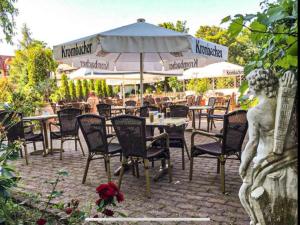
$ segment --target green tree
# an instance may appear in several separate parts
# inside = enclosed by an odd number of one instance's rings
[[[179,32],[188,33],[189,29],[186,25],[186,21],[180,21],[178,20],[175,24],[171,22],[164,22],[159,24],[160,27],[163,27],[167,29],[173,30]]]
[[[87,99],[89,91],[88,87],[88,83],[86,79],[85,78],[82,82],[82,90],[83,98],[86,99]]]
[[[245,30],[237,36],[233,38],[230,37],[227,29],[215,26],[200,26],[195,35],[196,37],[201,38],[208,41],[222,45],[227,46],[229,49],[228,61],[235,64],[241,65],[245,65],[246,62],[249,61],[253,54],[257,53],[258,50],[255,44],[250,41],[249,32]]]
[[[234,86],[234,79],[236,78],[230,77],[220,77],[216,79],[216,87],[217,89],[230,88]]]
[[[280,77],[285,72],[289,70],[294,71],[297,75],[298,65],[298,1],[294,0],[281,0],[271,1],[265,0],[260,3],[261,7],[261,11],[254,14],[245,14],[247,15],[238,14],[233,17],[229,16],[225,17],[222,21],[222,23],[230,21],[228,32],[230,38],[236,38],[243,30],[247,30],[249,33],[250,40],[254,45],[258,46],[258,52],[252,56],[246,65],[244,70],[246,75],[255,68],[262,68],[271,70],[276,75]],[[244,94],[248,88],[248,82],[243,82],[240,88],[240,102],[248,107],[249,99]]]
[[[107,89],[106,81],[104,80],[102,80],[102,91],[103,97],[107,97],[108,96]]]
[[[114,95],[113,90],[113,89],[112,85],[107,85],[107,92],[109,97],[113,97],[113,93]]]
[[[14,18],[18,13],[18,11],[16,7],[15,8],[15,4],[17,0],[1,0],[0,3],[0,29],[1,27],[0,37],[2,36],[1,33],[5,34],[4,35],[4,38],[7,43],[11,43],[12,45],[12,38],[14,35],[15,23]],[[0,39],[0,43],[2,41],[1,37]]]
[[[89,91],[94,91],[95,89],[94,85],[94,81],[95,80],[91,79],[89,80],[88,81],[88,87]]]
[[[73,80],[69,80],[68,82],[69,96],[70,94],[69,100],[75,100],[76,98],[76,89],[75,84]]]
[[[189,83],[188,81],[186,88],[187,86],[187,90],[195,91],[197,95],[198,94],[203,94],[208,90],[212,87],[211,86],[209,80],[210,79],[204,78],[202,79],[193,79],[189,80]]]
[[[70,93],[69,88],[67,75],[64,72],[61,76],[61,84],[60,88],[62,97],[66,100],[70,100]]]
[[[181,91],[183,87],[183,86],[182,82],[177,79],[177,77],[173,76],[175,77],[169,77],[168,82],[169,86],[171,87],[173,91]]]
[[[82,100],[83,95],[82,88],[82,84],[81,80],[77,80],[76,83],[76,97],[78,100]]]
[[[103,96],[102,91],[102,84],[101,80],[96,80],[95,83],[95,92],[97,96],[102,97]]]

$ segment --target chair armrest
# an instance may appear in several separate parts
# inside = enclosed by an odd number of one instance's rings
[[[155,142],[159,140],[164,140],[165,138],[166,142],[166,146],[164,147],[169,148],[169,137],[168,133],[164,132],[165,133],[162,133],[156,136],[151,137],[152,141],[151,142],[148,146],[149,147],[151,147]]]
[[[61,125],[57,122],[49,122],[49,130],[51,134],[52,129],[51,128],[52,126],[56,127],[60,127]]]
[[[108,137],[106,138],[112,138],[116,136],[115,132],[114,134],[109,134],[105,135]]]
[[[216,141],[221,141],[219,140],[223,138],[223,135],[219,133],[211,133],[203,131],[194,131],[193,133],[192,131],[191,140],[191,147],[195,146],[194,145],[194,139],[196,135],[202,135],[210,138]]]

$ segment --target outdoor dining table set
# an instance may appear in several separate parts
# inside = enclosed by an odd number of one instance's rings
[[[208,112],[215,108],[209,105],[203,106],[170,105],[168,112],[165,116],[157,111],[150,111],[158,107],[150,106],[139,107],[133,106],[115,106],[107,105],[109,112],[101,111],[98,107],[99,115],[93,114],[82,114],[82,110],[74,108],[68,108],[60,110],[55,114],[45,114],[36,116],[22,117],[21,123],[36,121],[40,123],[41,132],[38,137],[34,139],[34,132],[22,134],[16,134],[16,129],[12,129],[8,130],[8,142],[20,139],[24,140],[23,144],[25,152],[26,165],[28,161],[26,143],[34,143],[34,149],[33,154],[41,153],[44,156],[54,153],[53,144],[53,139],[61,139],[61,144],[59,150],[61,161],[63,154],[63,143],[68,140],[75,140],[75,150],[77,150],[77,143],[78,141],[83,155],[85,155],[79,135],[80,130],[88,148],[87,162],[83,177],[82,183],[85,183],[88,172],[90,161],[100,158],[104,160],[105,170],[109,181],[111,180],[110,157],[120,156],[121,166],[115,171],[115,175],[119,175],[119,187],[121,184],[122,178],[126,169],[131,168],[135,176],[139,177],[139,164],[143,164],[146,178],[146,195],[150,198],[150,188],[149,165],[151,161],[153,166],[155,161],[161,161],[161,166],[159,172],[155,175],[154,180],[156,181],[168,172],[169,176],[169,181],[172,182],[172,165],[169,148],[178,148],[182,149],[182,169],[185,169],[185,150],[190,162],[190,172],[189,179],[192,180],[194,157],[205,155],[212,155],[218,159],[217,170],[221,172],[221,180],[222,192],[225,192],[225,163],[227,155],[236,154],[240,160],[241,145],[248,127],[247,125],[246,112],[242,110],[238,110],[224,115],[223,120],[223,133],[214,134],[205,132],[195,128],[195,112],[204,110]],[[192,126],[191,147],[189,151],[186,143],[184,133],[188,124],[188,113],[192,111]],[[195,144],[195,138],[198,135],[204,135],[208,137],[212,137],[227,141],[219,141],[206,144]],[[140,116],[135,115],[125,114],[126,109],[134,109],[139,110]],[[42,141],[43,145],[43,150],[36,150],[35,141]],[[124,114],[112,116],[112,110],[121,110]],[[154,129],[158,128],[160,134],[154,135]],[[0,115],[0,122],[3,115],[3,111]],[[153,118],[153,113],[161,117],[157,116]],[[10,132],[19,137],[14,137]],[[50,138],[50,148],[49,145],[49,136]]]

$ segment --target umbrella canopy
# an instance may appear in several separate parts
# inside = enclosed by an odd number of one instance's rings
[[[183,76],[179,77],[180,80],[199,78],[211,78],[224,77],[235,76],[239,76],[243,75],[244,71],[243,67],[238,65],[226,62],[221,62],[217,63],[214,63],[201,68],[191,68],[183,72]]]
[[[70,64],[77,67],[86,67],[95,69],[115,71],[140,71],[141,97],[142,102],[143,84],[142,86],[143,75],[143,71],[159,71],[181,69],[204,66],[208,64],[227,60],[228,50],[226,47],[199,39],[195,38],[188,34],[173,31],[147,23],[143,19],[139,19],[137,23],[132,24],[104,32],[59,45],[54,46],[54,57],[59,61]]]

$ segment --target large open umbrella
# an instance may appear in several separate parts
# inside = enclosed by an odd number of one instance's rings
[[[54,57],[59,61],[70,64],[77,67],[85,67],[102,70],[119,71],[140,71],[141,99],[142,105],[143,83],[143,71],[159,71],[181,69],[204,66],[213,63],[227,60],[228,50],[226,47],[199,39],[195,38],[188,34],[173,31],[147,23],[143,19],[139,19],[137,23],[132,24],[86,37],[60,45],[54,46]]]

